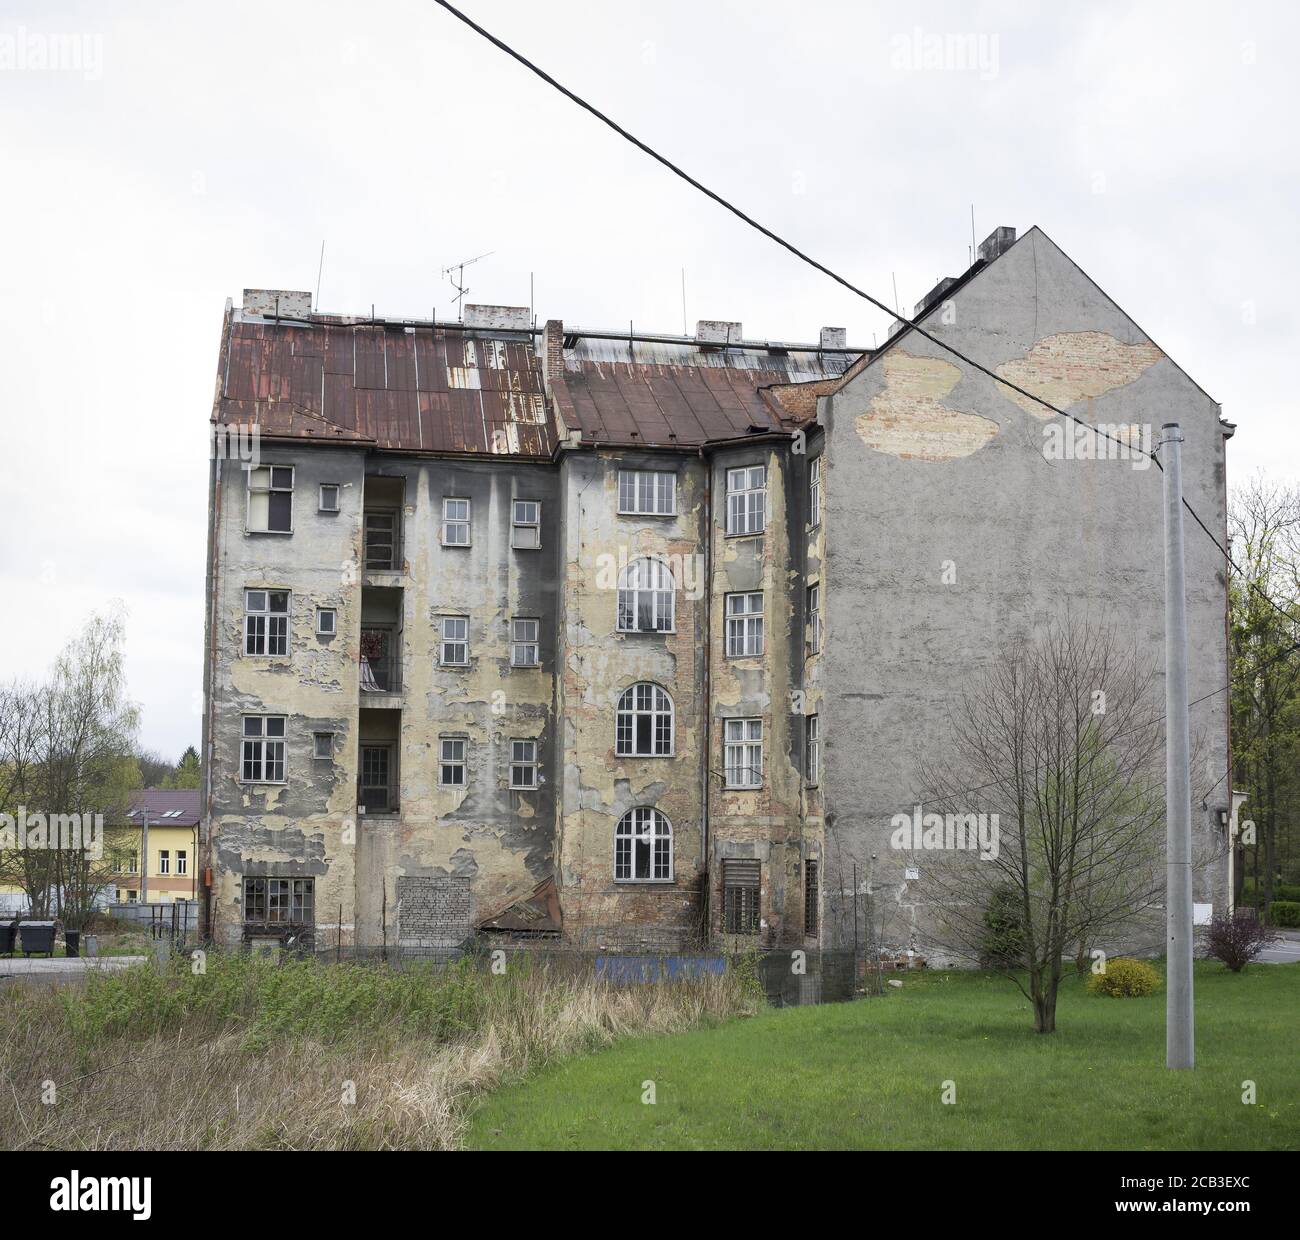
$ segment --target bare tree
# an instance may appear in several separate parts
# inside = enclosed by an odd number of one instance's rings
[[[132,754],[139,712],[126,696],[123,650],[124,622],[120,609],[91,617],[79,635],[60,654],[47,681],[38,686],[15,684],[0,692],[0,809],[11,814],[41,815],[45,835],[41,845],[7,849],[3,859],[5,879],[21,887],[35,916],[60,915],[71,928],[80,927],[113,877],[113,862],[101,849],[86,848],[97,833],[93,824],[97,814],[109,825],[123,821],[131,789],[139,783],[139,770]],[[78,816],[75,847],[69,847],[67,816]]]
[[[1165,890],[1163,709],[1155,668],[1120,650],[1112,628],[1067,620],[1056,623],[1039,643],[1005,649],[982,678],[960,694],[950,713],[951,732],[941,760],[923,771],[923,809],[911,838],[935,898],[938,944],[959,957],[994,967],[1011,977],[1033,1005],[1035,1030],[1052,1033],[1064,961],[1088,958],[1091,948],[1124,940],[1151,926]]]

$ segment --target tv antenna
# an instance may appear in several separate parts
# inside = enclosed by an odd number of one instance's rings
[[[466,267],[483,259],[496,252],[488,252],[451,265],[442,269],[442,276],[449,280],[456,292],[453,302],[456,306],[458,314],[458,321],[463,321],[463,301],[469,290],[463,283],[463,274]]]

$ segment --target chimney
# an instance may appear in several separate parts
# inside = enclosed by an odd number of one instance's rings
[[[532,326],[529,308],[470,304],[466,303],[463,310],[463,326],[473,328],[506,331],[529,331]]]
[[[243,308],[246,312],[258,314],[267,317],[306,318],[312,311],[312,292],[280,290],[244,289],[243,294]]]
[[[551,319],[546,321],[543,334],[543,351],[542,360],[544,384],[547,395],[551,395],[552,381],[563,373],[564,364],[563,352],[564,329],[562,320]]]
[[[709,320],[698,320],[696,334],[697,343],[702,345],[724,347],[728,345],[739,345],[743,339],[743,328],[740,322]]]
[[[1016,231],[1014,227],[1000,226],[993,231],[980,245],[978,251],[978,258],[985,262],[991,262],[1007,250],[1016,241]]]
[[[819,347],[823,350],[832,349],[839,349],[847,347],[847,329],[840,327],[822,327],[820,331]]]

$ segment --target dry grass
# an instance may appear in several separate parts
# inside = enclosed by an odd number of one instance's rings
[[[0,1147],[72,1149],[458,1149],[475,1105],[484,1094],[543,1065],[611,1044],[624,1036],[682,1031],[756,1011],[762,1004],[751,975],[741,969],[687,983],[617,987],[592,979],[590,971],[539,964],[498,977],[469,967],[435,973],[398,973],[378,966],[276,965],[244,957],[212,957],[207,975],[194,978],[182,967],[161,978],[147,966],[64,990],[7,983],[0,999]]]

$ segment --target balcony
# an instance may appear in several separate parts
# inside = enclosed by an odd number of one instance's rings
[[[365,586],[362,593],[362,616],[359,658],[359,687],[364,705],[400,705],[400,700],[394,701],[394,696],[400,694],[402,687],[403,617],[403,592],[400,588]]]
[[[357,794],[358,816],[395,816],[400,810],[400,792],[399,761],[400,714],[390,711],[376,711],[363,707],[360,712],[360,728]]]
[[[363,565],[365,573],[401,573],[404,569],[402,554],[402,515],[404,499],[404,483],[402,479],[368,475],[365,481],[363,517]]]

